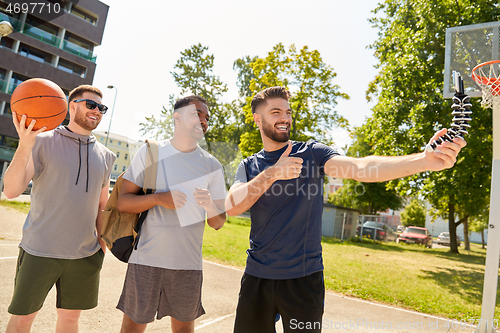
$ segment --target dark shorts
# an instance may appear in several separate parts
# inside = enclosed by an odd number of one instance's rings
[[[322,271],[301,278],[284,280],[275,280],[258,278],[245,273],[242,278],[240,291],[235,321],[234,333],[275,333],[275,316],[279,313],[282,319],[284,332],[321,332],[321,326],[324,309],[324,303],[325,291]]]
[[[135,264],[129,264],[126,275],[123,290],[117,308],[133,320],[136,324],[146,324],[154,321],[156,315],[157,320],[166,316],[170,316],[182,322],[191,322],[205,313],[201,302],[202,274],[202,270],[174,270]]]
[[[93,255],[82,259],[60,259],[34,256],[20,248],[17,264],[14,292],[8,312],[14,315],[28,315],[40,310],[48,293],[55,283],[57,291],[57,297],[56,304],[57,308],[72,310],[84,310],[93,308],[97,306],[99,281],[104,255],[101,249]]]

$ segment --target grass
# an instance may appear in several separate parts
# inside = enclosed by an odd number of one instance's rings
[[[250,220],[236,217],[229,217],[223,228],[217,231],[209,227],[205,228],[203,247],[203,258],[209,260],[224,264],[243,268],[246,263],[246,249],[248,249],[249,243]]]
[[[451,254],[446,248],[430,249],[415,245],[348,240],[342,243],[336,239],[323,237],[323,249],[325,284],[328,290],[368,300],[377,301],[426,313],[458,319],[480,318],[484,272],[484,266],[486,251],[476,244],[471,244],[471,253]],[[217,231],[207,227],[204,234],[203,255],[205,259],[240,268],[244,268],[246,261],[246,250],[249,246],[250,220],[245,218],[229,217],[224,227]],[[25,213],[29,211],[29,203],[1,200],[0,205],[10,207]],[[500,313],[500,304],[494,313]]]
[[[30,203],[28,202],[23,202],[4,200],[0,200],[0,205],[3,206],[15,209],[21,212],[22,213],[27,214],[29,211],[30,207]]]
[[[451,254],[446,248],[438,249],[427,249],[422,246],[390,243],[389,245],[370,242],[348,242],[343,244],[333,239],[324,239],[323,250],[325,269],[325,282],[327,289],[347,295],[383,302],[425,313],[440,315],[451,318],[461,319],[480,318],[485,256],[486,251],[476,245],[472,245],[471,254]]]
[[[323,249],[325,284],[327,289],[342,294],[393,305],[425,313],[460,319],[480,318],[484,272],[484,266],[486,251],[476,244],[471,244],[470,256],[462,249],[463,254],[451,254],[447,248],[428,249],[421,246],[391,243],[387,244],[370,241],[361,242],[352,240],[342,242],[332,238],[323,238]],[[248,219],[230,217],[221,230],[216,231],[206,227],[203,248],[204,258],[217,262],[243,268],[246,261],[246,250],[249,246],[250,223]],[[494,313],[499,313],[500,305]]]

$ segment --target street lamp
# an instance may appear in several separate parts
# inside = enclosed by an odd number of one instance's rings
[[[14,29],[10,23],[11,22],[5,21],[1,21],[0,24],[0,35],[1,37],[5,37],[11,33],[12,33]]]
[[[115,104],[116,104],[117,88],[112,85],[108,85],[107,88],[111,89],[115,89],[115,95],[112,110],[110,119],[107,133],[105,146],[107,147],[110,130],[112,120]]]

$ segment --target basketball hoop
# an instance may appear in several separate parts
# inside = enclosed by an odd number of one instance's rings
[[[482,91],[482,98],[481,106],[491,108],[496,107],[500,107],[500,60],[493,60],[495,61],[490,61],[477,65],[472,71],[472,79],[481,87]]]

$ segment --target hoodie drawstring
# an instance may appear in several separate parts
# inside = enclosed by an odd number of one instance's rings
[[[75,185],[78,185],[78,183],[81,167],[81,141],[82,140],[78,139],[79,145],[79,165],[77,177]]]
[[[88,192],[89,180],[89,139],[87,139],[87,177],[86,188],[86,192]]]
[[[87,139],[87,154],[86,165],[87,173],[86,188],[86,192],[88,192],[89,180],[89,140],[91,139]],[[79,145],[79,165],[77,177],[75,186],[76,185],[78,185],[78,182],[81,169],[81,143],[82,143],[80,139],[78,139]]]

